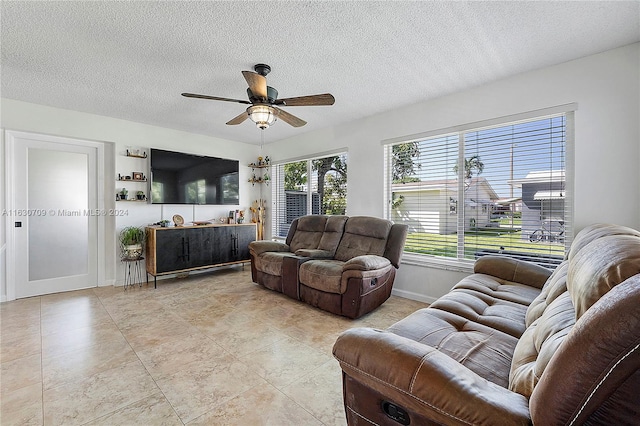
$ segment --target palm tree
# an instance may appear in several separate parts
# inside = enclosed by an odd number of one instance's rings
[[[482,173],[484,168],[484,164],[481,160],[479,155],[474,155],[464,160],[464,172],[465,190],[470,186],[471,182],[474,172],[478,175]],[[456,164],[453,168],[454,173],[458,174],[458,165]]]

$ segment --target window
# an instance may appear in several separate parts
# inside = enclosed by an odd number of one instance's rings
[[[272,198],[274,203],[274,213],[272,217],[272,227],[274,237],[285,237],[293,220],[303,215],[314,214],[343,215],[346,211],[347,153],[339,153],[334,155],[274,165],[273,172]]]
[[[440,134],[428,135],[388,143],[386,147],[388,216],[394,222],[408,224],[409,230],[405,252],[431,256],[437,262],[452,260],[468,264],[484,255],[499,254],[535,262],[553,268],[562,261],[571,236],[571,186],[567,184],[567,147],[571,148],[572,111],[508,122],[473,125]]]

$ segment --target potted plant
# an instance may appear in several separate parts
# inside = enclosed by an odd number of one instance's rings
[[[120,192],[120,199],[123,200],[127,200],[128,190],[126,188],[122,188],[122,190]]]
[[[136,196],[138,200],[145,200],[145,193],[142,191],[137,191]]]
[[[134,226],[128,226],[121,230],[119,238],[123,257],[127,259],[139,259],[142,253],[142,247],[145,237],[145,232],[142,228]]]

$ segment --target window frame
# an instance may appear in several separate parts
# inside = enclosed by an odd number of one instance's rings
[[[511,125],[565,115],[565,218],[568,225],[565,231],[565,256],[573,239],[574,217],[574,158],[575,136],[575,112],[579,108],[575,102],[536,110],[479,121],[384,140],[380,141],[384,148],[384,159],[383,214],[386,219],[392,220],[392,207],[393,163],[392,146],[403,143],[418,142],[432,138],[458,135],[458,152],[457,159],[458,169],[462,172],[465,155],[464,139],[465,133],[484,129]],[[464,252],[464,234],[459,231],[464,228],[464,215],[459,214],[457,224],[457,257],[446,257],[405,251],[401,262],[410,265],[434,267],[440,269],[464,272],[472,272],[475,260],[462,258],[460,254]],[[463,192],[464,182],[459,178],[459,193]]]
[[[312,162],[318,159],[329,157],[344,155],[347,168],[347,185],[348,187],[349,153],[347,148],[341,148],[335,150],[318,153],[308,156],[298,157],[272,162],[272,178],[271,186],[272,210],[271,219],[272,239],[278,241],[284,241],[287,236],[278,235],[279,228],[278,224],[279,214],[286,211],[286,205],[283,210],[280,205],[279,189],[280,181],[284,179],[284,173],[281,177],[278,172],[279,168],[287,164],[306,161],[307,167],[307,176],[311,177],[314,173]],[[305,190],[307,194],[313,194],[314,184],[315,180],[308,177]],[[306,196],[306,212],[313,212],[313,196]],[[349,206],[345,206],[345,211],[348,207]],[[319,204],[322,205],[322,199]]]

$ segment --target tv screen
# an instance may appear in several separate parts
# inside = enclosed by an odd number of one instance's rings
[[[151,173],[151,202],[155,204],[199,204],[222,205],[239,205],[239,162],[235,160],[189,154],[156,149],[150,149]]]

